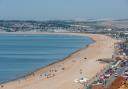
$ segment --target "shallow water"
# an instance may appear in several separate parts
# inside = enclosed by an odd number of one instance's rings
[[[17,78],[23,75],[33,71],[41,67],[57,61],[62,59],[68,56],[81,48],[85,47],[89,44],[93,42],[90,38],[82,36],[76,36],[58,35],[9,35],[1,34],[0,37],[0,82],[9,80]]]

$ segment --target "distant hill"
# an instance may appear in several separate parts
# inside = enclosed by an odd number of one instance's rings
[[[7,32],[24,32],[28,31],[39,32],[88,32],[86,31],[91,32],[89,31],[94,32],[98,32],[107,31],[104,29],[110,29],[111,27],[112,31],[127,31],[128,29],[128,19],[120,19],[118,20],[93,20],[81,21],[65,20],[55,20],[51,21],[53,20],[45,21],[39,21],[27,20],[29,21],[22,20],[24,21],[18,20],[0,20],[0,32],[4,31]]]

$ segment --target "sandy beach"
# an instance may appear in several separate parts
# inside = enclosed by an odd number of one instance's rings
[[[95,43],[91,44],[86,48],[81,49],[80,51],[76,52],[68,57],[64,60],[50,65],[40,69],[34,72],[30,75],[23,78],[18,79],[14,81],[9,82],[1,85],[0,89],[83,89],[83,84],[77,83],[74,82],[75,79],[78,79],[82,77],[86,77],[86,78],[90,79],[96,75],[98,73],[109,64],[104,63],[100,63],[97,61],[95,60],[102,58],[112,58],[112,56],[114,52],[114,43],[115,43],[118,41],[110,37],[102,35],[94,34],[75,33],[54,33],[60,35],[64,34],[69,35],[74,35],[87,36],[91,38],[95,41]],[[53,34],[51,33],[36,33],[39,34]],[[8,34],[12,34],[14,33],[10,33]],[[15,34],[19,34],[21,33],[17,33]],[[26,32],[25,34],[27,34]]]

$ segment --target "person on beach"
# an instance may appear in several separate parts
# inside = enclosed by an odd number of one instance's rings
[[[82,69],[80,69],[80,74],[82,74]]]
[[[1,85],[1,89],[2,88],[5,86]]]

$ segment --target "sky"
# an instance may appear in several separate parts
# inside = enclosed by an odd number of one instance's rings
[[[96,19],[128,19],[128,0],[0,0],[0,19],[7,20],[79,20]]]

